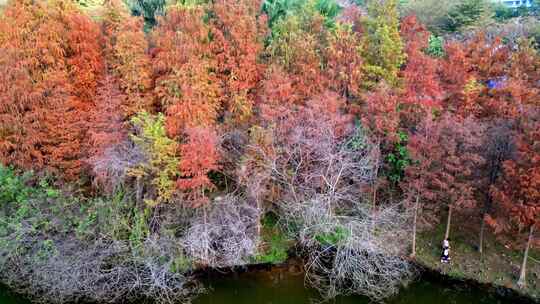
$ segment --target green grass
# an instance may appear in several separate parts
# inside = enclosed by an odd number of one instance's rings
[[[483,283],[489,283],[513,289],[525,295],[540,299],[540,264],[529,258],[527,266],[527,288],[521,289],[516,285],[523,256],[523,251],[510,249],[499,243],[490,231],[486,231],[484,243],[484,253],[480,254],[476,248],[478,240],[478,231],[479,221],[469,218],[457,218],[453,224],[450,236],[451,240],[451,264],[440,264],[441,243],[444,236],[445,224],[441,224],[433,229],[418,234],[418,239],[416,260],[420,264],[456,279],[473,279]],[[539,250],[531,250],[530,255],[535,260],[540,254]]]
[[[262,243],[260,247],[259,252],[253,259],[253,263],[264,263],[279,264],[285,262],[288,258],[288,249],[293,245],[293,241],[287,238],[286,234],[281,230],[278,224],[276,215],[272,213],[267,213],[262,220]]]
[[[338,226],[332,232],[320,234],[315,236],[315,239],[322,245],[333,246],[337,245],[342,241],[346,239],[350,236],[350,232],[345,229],[344,227],[340,227]]]

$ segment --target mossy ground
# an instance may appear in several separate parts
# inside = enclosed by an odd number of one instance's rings
[[[288,250],[294,245],[294,240],[289,239],[281,229],[277,222],[277,218],[273,213],[269,213],[262,219],[262,225],[261,236],[262,240],[258,255],[253,258],[255,263],[262,263],[279,264],[285,262],[288,258]]]
[[[520,289],[516,284],[518,279],[523,256],[523,250],[517,250],[509,248],[496,241],[495,236],[486,229],[483,254],[479,253],[477,249],[478,243],[479,221],[471,217],[457,217],[454,221],[450,235],[451,243],[451,263],[447,264],[440,263],[441,245],[446,226],[442,224],[429,231],[419,233],[416,261],[420,264],[456,279],[472,279],[484,283],[488,283],[513,289],[520,293],[540,300],[540,250],[531,250],[529,254],[530,257],[527,264],[527,288]]]

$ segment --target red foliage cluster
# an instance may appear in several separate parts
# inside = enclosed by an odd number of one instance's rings
[[[434,58],[426,54],[430,33],[413,16],[401,20],[400,34],[404,47],[394,41],[399,58],[402,50],[407,57],[393,86],[382,83],[367,86],[362,81],[366,69],[360,46],[364,34],[358,21],[362,13],[356,6],[348,6],[329,30],[329,22],[312,7],[304,7],[302,16],[290,14],[275,22],[271,33],[266,17],[260,13],[261,1],[240,0],[236,1],[219,0],[200,5],[172,5],[148,35],[142,30],[142,19],[131,17],[120,0],[107,0],[102,18],[94,20],[82,13],[69,1],[57,1],[54,6],[41,1],[12,1],[0,18],[0,161],[23,168],[50,171],[69,181],[80,179],[85,165],[101,161],[112,146],[129,141],[128,118],[141,111],[165,114],[168,141],[180,145],[178,171],[173,174],[178,190],[186,193],[194,208],[208,202],[205,193],[214,186],[207,174],[220,168],[219,138],[224,133],[236,132],[244,145],[248,142],[257,147],[238,147],[236,178],[240,180],[253,170],[255,176],[265,177],[265,170],[250,153],[257,149],[277,154],[274,144],[292,142],[297,130],[302,129],[306,139],[323,137],[320,126],[325,125],[337,137],[349,134],[354,115],[386,153],[400,149],[398,174],[406,176],[399,186],[404,193],[422,199],[423,206],[437,213],[441,206],[469,210],[475,209],[481,193],[487,186],[478,182],[486,148],[481,145],[487,135],[484,130],[490,121],[501,120],[518,134],[518,152],[513,160],[505,160],[503,178],[490,180],[491,193],[500,213],[492,212],[490,223],[500,232],[514,225],[530,227],[538,224],[539,139],[537,109],[540,96],[540,55],[525,41],[514,50],[500,41],[481,34],[464,41],[451,41],[445,44],[445,58]],[[506,211],[512,215],[504,221],[499,219]],[[94,177],[104,176],[94,165]],[[260,182],[267,192],[273,186]]]
[[[174,7],[169,10],[167,15],[161,19],[160,25],[153,34],[154,43],[156,47],[155,55],[152,62],[156,74],[155,94],[161,106],[167,115],[167,129],[170,137],[180,136],[185,129],[191,127],[215,125],[222,106],[222,91],[221,82],[214,70],[217,65],[216,58],[212,51],[209,38],[210,28],[203,20],[204,10],[200,8]]]
[[[523,123],[523,133],[519,136],[518,143],[518,151],[515,159],[508,160],[503,164],[504,172],[502,177],[497,185],[493,186],[491,190],[494,200],[497,205],[497,212],[492,216],[488,217],[488,223],[495,228],[496,233],[509,232],[513,236],[517,235],[515,233],[534,226],[540,229],[540,116],[535,117],[528,116],[528,121]]]
[[[218,138],[215,132],[208,128],[197,127],[199,128],[189,128],[186,130],[187,140],[181,147],[181,160],[179,165],[181,174],[181,178],[177,182],[178,188],[187,192],[191,206],[195,208],[208,203],[208,199],[205,195],[204,191],[213,189],[214,186],[208,177],[208,173],[219,168],[218,162],[219,157],[218,144]]]
[[[214,3],[212,8],[216,16],[214,20],[212,29],[213,41],[220,78],[224,87],[225,103],[228,118],[236,125],[246,122],[252,115],[257,86],[263,75],[264,66],[259,59],[264,49],[264,38],[267,34],[266,16],[259,16],[259,10],[261,6],[261,1],[245,0],[238,1],[232,4],[225,0],[221,0]]]
[[[0,94],[0,157],[4,163],[11,163],[27,169],[45,169],[62,174],[66,179],[73,180],[77,178],[82,169],[83,149],[86,133],[83,122],[87,120],[89,112],[93,109],[92,99],[96,92],[96,80],[100,78],[103,68],[100,45],[100,33],[98,25],[85,16],[78,13],[67,3],[60,3],[56,7],[26,1],[16,2],[4,11],[0,23],[0,31],[4,33],[0,39],[2,47],[1,57]]]

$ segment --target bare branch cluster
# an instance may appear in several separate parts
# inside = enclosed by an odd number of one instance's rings
[[[36,245],[31,250],[35,254],[12,255],[1,267],[2,271],[0,275],[2,280],[18,291],[30,296],[32,300],[42,303],[60,303],[86,301],[105,303],[116,303],[142,299],[151,299],[160,303],[176,303],[180,301],[189,302],[192,296],[203,290],[192,279],[180,273],[172,272],[170,267],[173,259],[170,253],[165,252],[166,248],[156,241],[149,239],[144,245],[151,254],[134,257],[133,253],[126,243],[99,240],[91,244],[81,242],[77,240],[64,240],[55,242],[53,250],[46,253],[40,253],[42,245]],[[27,241],[42,244],[36,240],[27,235]]]
[[[381,207],[375,212],[360,206],[349,215],[332,215],[327,203],[322,200],[316,199],[304,205],[308,210],[296,214],[303,217],[304,213],[309,218],[301,218],[300,222],[304,223],[299,232],[300,243],[303,247],[306,257],[306,282],[317,289],[327,298],[332,298],[341,294],[363,294],[377,301],[396,294],[403,282],[411,279],[415,273],[412,267],[402,256],[406,253],[407,243],[402,241],[408,236],[407,223],[409,216],[403,212],[400,206]]]
[[[147,161],[142,150],[129,139],[125,139],[125,140],[110,146],[103,151],[103,153],[95,157],[88,159],[93,173],[96,177],[96,181],[100,186],[105,187],[107,192],[111,193],[118,189],[121,186],[125,185],[128,178],[128,170],[135,167],[139,164]]]
[[[258,240],[257,226],[260,215],[260,210],[246,203],[244,199],[232,195],[228,195],[224,197],[217,197],[211,205],[202,207],[199,213],[194,217],[188,230],[183,240],[183,245],[187,253],[199,263],[213,267],[224,267],[244,264],[248,262],[248,258],[252,256],[256,253]]]
[[[400,204],[381,206],[374,210],[369,202],[366,190],[376,177],[379,148],[364,134],[362,129],[343,122],[337,123],[335,119],[326,119],[310,109],[279,124],[273,129],[274,139],[272,147],[253,146],[248,148],[258,152],[257,156],[270,174],[270,179],[280,187],[280,197],[277,202],[281,215],[281,220],[291,235],[297,237],[306,257],[306,283],[319,290],[324,297],[332,298],[340,294],[363,294],[375,300],[380,300],[396,293],[403,282],[412,278],[414,272],[407,260],[400,257],[406,253],[408,226],[409,215]]]

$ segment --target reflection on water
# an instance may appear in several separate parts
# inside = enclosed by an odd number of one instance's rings
[[[265,271],[259,271],[233,276],[226,276],[219,278],[206,279],[205,285],[212,288],[209,292],[195,300],[194,304],[308,304],[319,302],[319,298],[314,290],[304,288],[303,276]],[[394,298],[385,302],[391,304],[517,304],[517,301],[498,299],[493,295],[485,291],[457,286],[445,286],[442,282],[422,281],[411,285]],[[349,304],[365,304],[370,303],[369,299],[359,296],[348,296],[338,298],[326,303]]]
[[[217,277],[214,275],[201,278],[209,289],[207,293],[197,298],[193,304],[310,304],[318,302],[319,298],[314,290],[304,288],[303,274],[294,275],[286,271],[257,271],[235,275],[231,274]],[[447,286],[441,282],[423,280],[411,285],[394,298],[385,302],[389,304],[519,304],[516,300],[504,300],[498,299],[493,295],[482,290],[465,288],[461,286]],[[359,296],[340,297],[326,303],[347,304],[366,304],[371,302],[366,298]],[[10,295],[0,287],[0,304],[30,304],[26,301]]]

